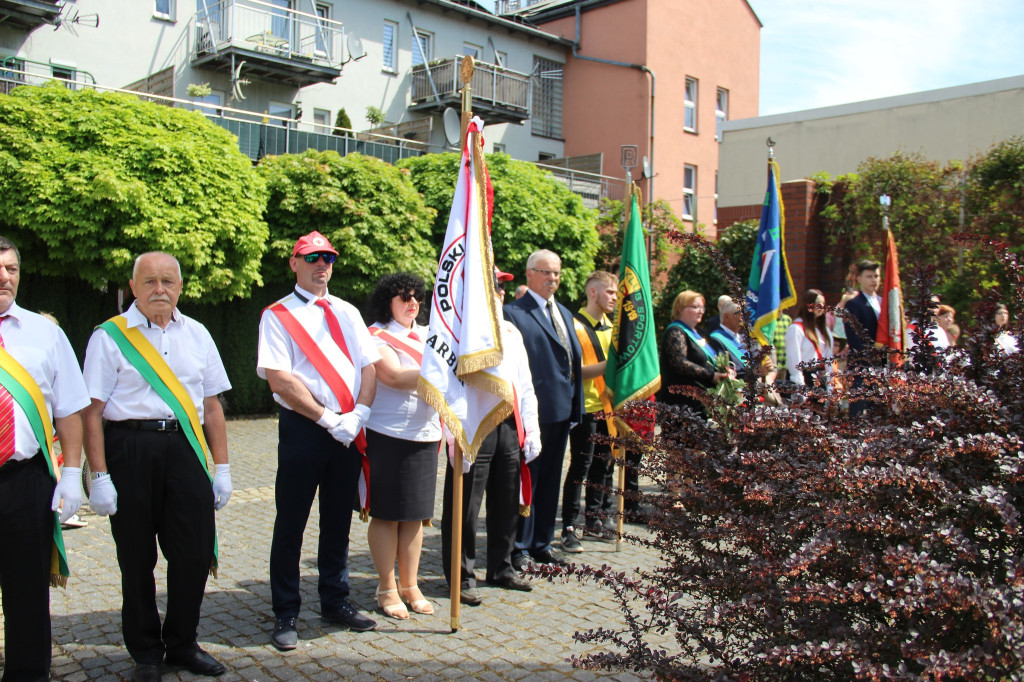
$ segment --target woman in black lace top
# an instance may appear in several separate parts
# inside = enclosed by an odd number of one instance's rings
[[[705,305],[703,296],[696,292],[687,290],[680,293],[675,299],[672,310],[673,320],[663,334],[659,351],[662,385],[657,397],[658,401],[672,405],[686,405],[706,416],[706,411],[702,403],[694,398],[669,391],[671,386],[691,386],[703,391],[713,386],[730,374],[716,371],[714,365],[715,351],[696,330],[704,313]]]

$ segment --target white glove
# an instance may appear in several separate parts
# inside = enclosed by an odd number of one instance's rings
[[[215,502],[215,510],[219,510],[226,506],[233,491],[229,464],[217,464],[215,467],[215,475],[212,484]]]
[[[81,467],[68,467],[64,466],[60,480],[56,485],[50,509],[55,512],[61,510],[60,523],[64,523],[71,517],[77,513],[81,506],[83,497],[82,482],[81,483],[82,471]]]
[[[524,444],[524,457],[526,462],[529,463],[538,457],[541,453],[541,444],[539,439],[528,437]]]
[[[341,415],[326,408],[325,407],[324,412],[317,422],[318,425],[328,430],[338,426],[341,422]]]
[[[358,403],[353,410],[340,416],[340,420],[339,424],[329,429],[331,436],[346,446],[349,446],[362,428],[370,413],[370,407]]]
[[[117,499],[118,495],[111,478],[107,473],[103,473],[93,480],[90,487],[89,503],[93,512],[102,516],[115,514],[117,510]]]

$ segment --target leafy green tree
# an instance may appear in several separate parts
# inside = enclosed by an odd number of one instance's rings
[[[101,290],[111,281],[122,287],[128,281],[135,256],[154,249],[170,252],[180,260],[186,282],[183,298],[214,302],[247,295],[254,284],[260,283],[259,267],[268,232],[260,217],[267,197],[264,181],[253,172],[249,159],[239,152],[237,139],[198,113],[145,102],[135,96],[86,90],[74,92],[54,83],[44,87],[21,87],[0,98],[0,230],[24,251],[27,274],[44,266],[79,278]]]
[[[683,223],[664,200],[659,200],[651,204],[646,204],[642,207],[641,216],[647,236],[652,247],[650,255],[650,271],[651,281],[655,283],[662,282],[670,270],[676,256],[680,253],[680,249],[666,237],[672,231],[684,232],[686,228]],[[623,201],[603,199],[599,208],[598,229],[602,236],[598,252],[595,258],[596,267],[618,274],[621,260],[627,204]],[[655,292],[655,304],[659,300],[657,295],[663,293],[662,288]]]
[[[667,284],[656,307],[656,319],[661,329],[670,322],[672,305],[676,296],[682,291],[687,289],[701,293],[705,298],[708,317],[717,314],[717,298],[724,294],[730,294],[728,284],[720,269],[709,254],[696,248],[688,247],[684,252],[677,264],[670,271]],[[716,245],[732,266],[740,280],[744,281],[750,271],[759,223],[758,219],[736,222],[721,232]]]
[[[335,128],[333,132],[334,135],[347,137],[351,135],[352,125],[351,121],[345,109],[346,108],[340,108],[336,115]]]
[[[332,280],[332,291],[357,303],[364,301],[379,276],[400,270],[415,273],[431,281],[436,273],[437,243],[429,238],[436,211],[426,205],[406,173],[378,159],[358,154],[341,157],[336,152],[308,150],[301,155],[266,156],[256,168],[266,181],[270,194],[264,217],[270,228],[271,236],[263,273],[268,283],[293,281],[294,277],[287,264],[294,242],[302,235],[315,229],[325,235],[339,252]]]
[[[563,272],[559,295],[567,301],[580,297],[586,276],[594,269],[594,258],[600,245],[596,224],[596,212],[585,208],[580,198],[571,192],[550,173],[529,162],[514,160],[505,153],[487,155],[487,162],[494,190],[494,210],[492,222],[492,241],[497,265],[522,278],[529,253],[539,249],[550,249],[560,255]],[[399,161],[398,166],[411,172],[412,179],[427,203],[437,211],[432,237],[434,259],[445,233],[457,177],[459,155],[454,153],[426,155]]]

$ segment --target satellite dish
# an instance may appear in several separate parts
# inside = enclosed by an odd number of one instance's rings
[[[364,48],[361,40],[355,32],[350,32],[347,37],[348,57],[342,64],[343,65],[351,61],[356,61],[366,56],[366,52]]]
[[[451,107],[447,107],[443,113],[442,118],[444,133],[448,144],[452,146],[459,146],[461,143],[461,120],[458,111]]]
[[[650,178],[652,174],[651,173],[651,168],[649,158],[645,155],[642,159],[642,178]]]
[[[232,75],[232,98],[237,101],[242,101],[246,99],[241,88],[244,86],[250,84],[250,80],[241,78],[242,67],[247,63],[243,59],[237,66]]]

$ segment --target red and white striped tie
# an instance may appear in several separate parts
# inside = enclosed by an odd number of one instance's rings
[[[0,386],[0,466],[7,462],[15,453],[15,437],[13,397],[6,389]],[[0,335],[0,347],[5,347],[2,335]],[[0,318],[0,323],[7,319],[7,315]]]

